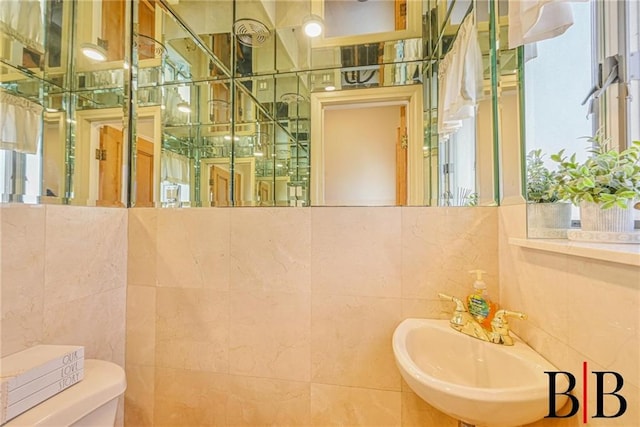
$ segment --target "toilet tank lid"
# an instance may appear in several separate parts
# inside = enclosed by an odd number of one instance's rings
[[[82,380],[34,407],[8,422],[2,427],[21,426],[36,426],[69,425],[77,421],[102,405],[124,393],[126,386],[125,372],[119,365],[106,361],[87,358],[84,362],[84,376]]]

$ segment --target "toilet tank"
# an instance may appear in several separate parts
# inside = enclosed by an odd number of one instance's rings
[[[119,366],[111,362],[86,358],[84,362],[84,376],[83,380],[70,387],[39,404],[3,425],[3,427],[49,426],[100,427],[113,427],[118,404],[118,399],[124,392],[126,388],[126,382],[124,370]]]

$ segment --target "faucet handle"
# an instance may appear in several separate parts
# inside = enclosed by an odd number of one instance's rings
[[[525,313],[502,309],[497,311],[491,323],[491,327],[492,331],[490,335],[490,340],[495,343],[501,343],[507,345],[513,345],[513,340],[509,333],[509,324],[506,317],[515,317],[525,320],[527,317]]]
[[[442,293],[438,293],[439,299],[440,298],[445,300],[454,302],[456,305],[456,311],[459,312],[466,312],[467,310],[464,305],[464,304],[459,298]]]
[[[502,309],[497,311],[494,317],[494,319],[498,321],[499,322],[507,322],[506,317],[516,317],[523,320],[527,318],[527,314],[520,312]]]

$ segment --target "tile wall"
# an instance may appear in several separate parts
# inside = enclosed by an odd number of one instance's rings
[[[587,361],[588,371],[616,371],[624,377],[624,386],[620,392],[629,402],[627,412],[620,417],[608,419],[592,418],[595,413],[595,375],[588,375],[588,426],[629,427],[640,426],[640,309],[640,267],[541,251],[509,245],[508,237],[526,237],[526,213],[524,205],[499,207],[500,251],[500,300],[503,306],[528,313],[527,321],[511,321],[512,329],[540,353],[562,370],[573,373],[577,380],[575,391],[581,397],[583,361]],[[540,427],[561,425],[572,426],[582,425],[582,411],[577,416],[564,422],[544,420],[534,424]],[[611,415],[616,413],[619,407],[616,397],[609,396],[605,401],[605,413]],[[604,391],[614,391],[615,382],[607,382]]]
[[[38,344],[69,344],[85,346],[85,357],[109,360],[124,366],[125,308],[127,269],[127,209],[46,205],[0,204],[1,308],[0,354],[4,356]]]
[[[436,299],[441,290],[461,297],[469,293],[473,277],[466,272],[477,267],[487,270],[491,293],[498,294],[497,208],[383,208],[351,208],[130,209],[126,363],[129,385],[126,397],[126,426],[240,426],[245,425],[456,426],[456,421],[432,409],[405,386],[396,367],[391,348],[391,334],[399,322],[406,317],[446,317],[453,307]]]
[[[1,309],[1,354],[6,355],[38,343],[75,343],[87,346],[87,355],[126,364],[128,379],[125,420],[126,426],[162,425],[351,425],[455,426],[456,422],[428,406],[404,385],[394,364],[389,341],[394,327],[405,317],[446,317],[451,305],[434,299],[438,291],[465,296],[472,281],[466,270],[484,267],[492,295],[499,295],[503,306],[529,314],[527,322],[512,321],[513,329],[559,368],[574,373],[579,380],[583,360],[593,369],[618,371],[625,377],[624,393],[630,403],[627,414],[617,419],[588,419],[592,426],[640,426],[638,409],[640,378],[640,268],[510,246],[508,237],[525,237],[524,206],[492,208],[335,208],[187,209],[183,210],[90,208],[59,206],[0,205]],[[578,416],[567,420],[542,420],[535,427],[582,426]],[[126,293],[126,355],[124,350]]]

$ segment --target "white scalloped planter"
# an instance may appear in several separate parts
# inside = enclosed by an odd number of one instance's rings
[[[529,203],[527,206],[527,211],[528,237],[533,238],[567,238],[567,231],[571,225],[571,203],[558,202],[556,203]]]
[[[599,204],[584,201],[580,203],[580,211],[581,231],[588,231],[606,232],[629,233],[634,231],[634,212],[633,203],[629,201],[627,209],[623,209],[617,206],[607,209],[601,209]]]

